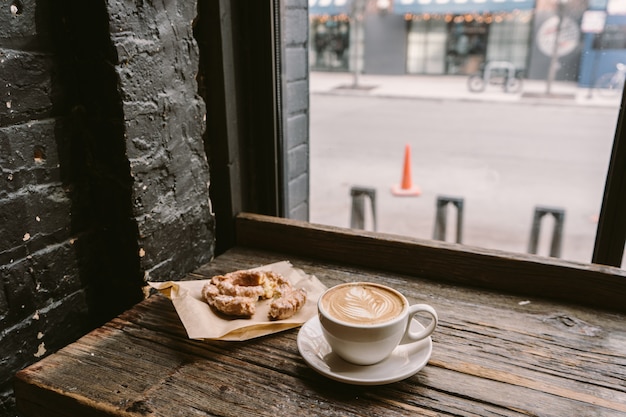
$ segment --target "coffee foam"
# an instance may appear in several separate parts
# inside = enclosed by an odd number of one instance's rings
[[[365,283],[337,287],[327,292],[322,299],[322,306],[329,316],[342,321],[355,324],[375,324],[388,321],[396,317],[401,314],[405,307],[404,302],[396,293],[382,287]]]

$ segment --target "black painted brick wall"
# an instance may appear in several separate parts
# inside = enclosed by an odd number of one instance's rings
[[[46,41],[39,39],[38,28],[45,32],[45,27],[36,23],[35,1],[21,0],[0,2],[0,415],[12,415],[11,377],[15,371],[48,353],[63,346],[84,332],[86,320],[86,306],[84,290],[78,272],[78,266],[73,254],[69,221],[71,202],[60,179],[59,157],[54,133],[55,125],[51,95],[53,60]]]
[[[116,68],[120,78],[126,131],[126,144],[133,184],[133,204],[138,223],[142,268],[150,279],[159,280],[174,279],[194,267],[209,260],[213,253],[213,222],[208,193],[209,180],[207,159],[201,138],[204,130],[205,106],[197,92],[195,77],[198,70],[198,50],[193,35],[192,23],[196,15],[196,1],[177,0],[155,4],[150,1],[136,1],[136,7],[129,7],[128,2],[109,1],[111,36],[118,55],[119,64]]]
[[[213,257],[213,223],[208,192],[208,164],[201,139],[204,128],[204,105],[196,94],[197,51],[191,25],[196,13],[195,1],[173,0],[165,2],[108,0],[97,2],[78,0],[4,0],[0,2],[0,416],[15,416],[11,380],[16,371],[76,339],[96,324],[134,301],[145,279],[176,279]],[[120,289],[131,295],[112,300],[105,298]]]

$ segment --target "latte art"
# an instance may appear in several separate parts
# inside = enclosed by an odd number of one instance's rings
[[[373,324],[385,322],[394,318],[401,314],[404,309],[404,302],[397,294],[384,288],[375,285],[363,284],[338,287],[332,291],[326,293],[322,301],[323,307],[329,315],[339,320],[351,323],[360,324]]]

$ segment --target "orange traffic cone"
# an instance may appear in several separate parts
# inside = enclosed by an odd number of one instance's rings
[[[402,181],[401,185],[392,185],[392,194],[399,196],[419,196],[421,193],[421,189],[417,186],[412,185],[411,172],[411,150],[410,145],[407,144],[405,147],[405,152],[403,172]]]

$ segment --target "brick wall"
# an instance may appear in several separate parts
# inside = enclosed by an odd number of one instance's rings
[[[197,50],[190,25],[195,15],[195,1],[169,1],[164,3],[109,1],[98,4],[79,0],[52,1],[6,0],[0,4],[0,415],[13,415],[11,376],[18,370],[61,347],[141,299],[144,279],[175,279],[213,257],[213,220],[208,193],[208,165],[202,142],[205,109],[196,92]]]
[[[126,127],[126,148],[133,180],[133,206],[138,225],[142,269],[152,278],[162,280],[175,278],[212,258],[213,249],[213,224],[208,193],[209,180],[207,159],[201,138],[204,130],[205,105],[198,95],[195,78],[198,68],[198,52],[192,29],[192,23],[196,15],[196,2],[179,0],[154,4],[150,1],[136,1],[136,7],[129,7],[128,2],[108,0],[112,40],[120,62],[117,67],[123,99],[124,123]]]
[[[210,260],[214,252],[214,222],[208,193],[209,169],[202,141],[205,107],[197,92],[198,51],[191,26],[196,13],[195,1],[175,0],[166,2],[107,0],[99,3],[77,0],[3,0],[0,9],[0,416],[14,416],[11,378],[16,371],[67,344],[139,300],[144,281],[174,279]],[[280,9],[283,41],[283,103],[288,216],[308,220],[308,21],[306,0],[285,0]]]
[[[287,217],[299,220],[309,221],[309,140],[308,39],[308,0],[286,0],[284,4],[283,15],[281,20],[283,41],[283,79],[285,87],[283,93],[283,103],[285,150],[286,191]]]
[[[85,330],[87,321],[86,295],[79,275],[70,222],[72,203],[65,184],[61,181],[60,159],[55,132],[58,126],[53,110],[52,92],[54,59],[49,45],[40,38],[40,31],[46,31],[45,23],[36,21],[37,3],[32,0],[0,2],[0,269],[0,415],[8,415],[12,407],[11,378],[15,371],[76,338]]]

